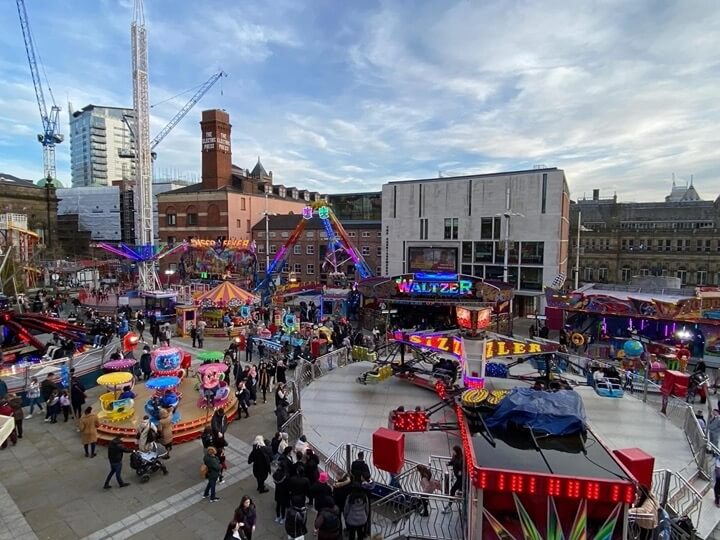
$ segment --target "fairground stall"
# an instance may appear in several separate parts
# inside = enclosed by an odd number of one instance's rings
[[[178,310],[178,324],[183,326],[179,329],[183,335],[187,335],[192,325],[197,325],[204,321],[206,328],[206,335],[212,335],[220,331],[225,332],[226,327],[239,328],[249,323],[252,319],[255,307],[258,302],[258,297],[228,281],[224,281],[213,289],[195,298],[194,303],[194,309],[187,306],[181,306]]]
[[[557,326],[563,326],[568,339],[568,346],[586,352],[594,357],[607,358],[622,358],[627,356],[628,350],[624,344],[629,340],[638,340],[644,344],[644,348],[637,348],[638,355],[645,350],[667,369],[684,371],[688,363],[696,363],[701,359],[710,367],[720,367],[720,287],[706,287],[675,289],[656,289],[598,284],[591,284],[574,291],[565,293],[554,289],[546,289],[546,298],[549,309],[562,311],[562,322],[558,321]],[[548,320],[559,318],[549,316]]]
[[[441,272],[421,272],[385,278],[371,278],[358,283],[358,290],[362,295],[360,312],[363,326],[369,330],[381,320],[388,327],[431,329],[452,329],[460,326],[474,333],[477,329],[490,327],[503,333],[509,330],[509,308],[513,293],[512,287],[502,283],[460,274]]]
[[[227,239],[223,237],[215,239],[192,239],[180,259],[178,265],[178,275],[183,282],[192,281],[209,282],[221,280],[229,280],[248,290],[252,290],[256,282],[257,263],[255,243],[245,239]]]

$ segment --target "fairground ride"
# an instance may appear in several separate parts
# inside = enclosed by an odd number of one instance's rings
[[[327,247],[325,257],[321,267],[325,270],[331,270],[327,273],[331,279],[345,278],[345,273],[341,270],[346,263],[352,262],[361,279],[365,279],[373,276],[372,272],[361,254],[351,242],[347,233],[331,208],[325,201],[319,201],[307,206],[303,209],[303,217],[287,241],[278,251],[266,270],[264,279],[256,286],[255,291],[260,294],[264,304],[268,303],[273,293],[277,273],[281,271],[292,251],[293,246],[298,242],[308,222],[316,216],[322,223],[327,239]]]
[[[27,215],[7,213],[8,214],[0,214],[0,292],[9,292],[11,285],[15,296],[23,287],[28,288],[34,287],[38,277],[43,272],[36,266],[36,261],[40,252],[36,248],[39,238],[36,233],[28,229]]]

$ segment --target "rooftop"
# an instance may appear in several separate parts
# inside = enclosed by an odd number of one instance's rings
[[[421,182],[437,182],[461,180],[491,178],[496,177],[529,174],[548,172],[564,172],[563,170],[556,167],[552,167],[548,168],[542,168],[526,170],[509,171],[492,173],[474,174],[434,178],[401,180],[388,182],[388,185]]]
[[[35,185],[33,181],[19,178],[13,175],[6,173],[0,173],[0,182],[4,183],[13,184],[19,185],[25,187],[40,187]]]
[[[303,218],[302,214],[281,214],[279,215],[269,216],[268,228],[271,230],[294,230]],[[347,229],[370,228],[374,228],[381,229],[381,221],[341,221],[343,227]],[[320,230],[325,229],[322,222],[316,215],[306,222],[305,229],[310,230]],[[262,219],[253,226],[252,230],[265,231],[265,220]]]

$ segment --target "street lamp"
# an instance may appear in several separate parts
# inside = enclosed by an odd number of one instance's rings
[[[265,216],[265,251],[266,255],[265,276],[267,279],[268,275],[268,271],[270,264],[270,258],[269,235],[269,216],[274,216],[278,214],[269,212],[269,193],[267,190],[265,193],[265,211],[259,214]]]
[[[579,287],[579,276],[580,254],[580,232],[590,232],[593,230],[583,226],[581,223],[581,211],[578,211],[578,224],[577,229],[576,252],[575,279],[574,288],[576,291]]]
[[[513,217],[520,217],[525,218],[524,214],[511,211],[510,185],[508,184],[506,188],[506,211],[501,214],[495,214],[495,217],[503,217],[505,220],[504,251],[503,272],[503,281],[508,284],[509,274],[509,254],[510,232],[510,219]],[[510,301],[509,309],[510,329],[510,333],[512,336],[513,309],[514,299]],[[513,289],[516,289],[517,282],[513,285]]]
[[[166,269],[164,272],[164,273],[167,277],[167,287],[169,290],[170,286],[170,281],[171,277],[175,272],[175,270],[171,269]]]

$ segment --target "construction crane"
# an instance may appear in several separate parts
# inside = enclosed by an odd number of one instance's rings
[[[43,145],[43,156],[44,178],[52,182],[56,177],[55,145],[63,142],[64,136],[58,133],[60,108],[56,105],[52,91],[48,83],[48,92],[52,101],[52,105],[48,114],[42,82],[40,77],[33,39],[31,33],[24,0],[16,0],[19,19],[32,78],[37,101],[43,126],[43,133],[37,135],[38,141]]]
[[[133,89],[134,128],[136,148],[136,178],[134,191],[136,199],[136,248],[142,251],[143,258],[138,262],[139,288],[142,293],[161,289],[154,262],[150,256],[154,249],[154,235],[152,189],[152,168],[149,129],[149,108],[148,53],[147,31],[145,25],[143,0],[135,0],[134,5],[133,20],[131,26]]]

